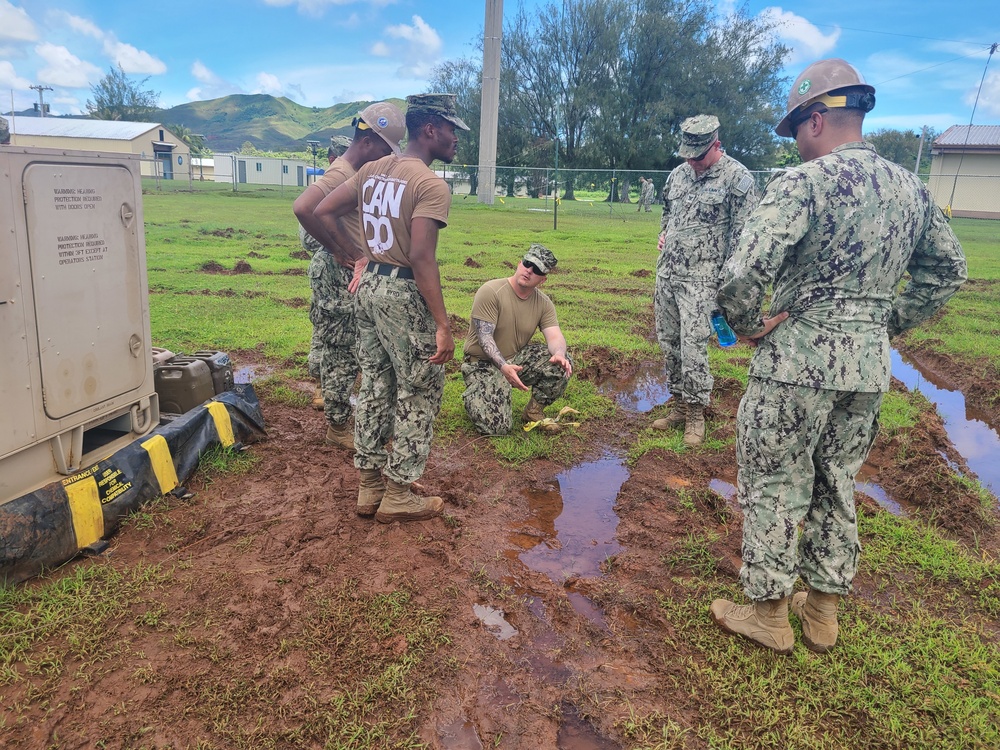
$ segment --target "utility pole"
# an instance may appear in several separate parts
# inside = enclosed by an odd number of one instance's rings
[[[39,112],[39,117],[45,117],[46,115],[47,106],[44,102],[43,93],[44,90],[52,91],[53,88],[41,85],[32,85],[28,88],[38,91],[39,102],[36,106]]]
[[[503,0],[486,0],[486,10],[483,51],[482,86],[479,161],[477,196],[478,203],[493,205],[495,198],[496,164],[498,129],[499,87],[502,30],[503,18]]]

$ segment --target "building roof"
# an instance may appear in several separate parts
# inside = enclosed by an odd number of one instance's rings
[[[10,131],[17,135],[87,138],[130,141],[162,126],[156,123],[144,123],[124,121],[96,120],[49,117],[17,117],[10,120]]]
[[[1000,147],[1000,125],[954,125],[935,139],[933,143],[934,148],[943,147],[951,149],[958,147],[991,148]]]

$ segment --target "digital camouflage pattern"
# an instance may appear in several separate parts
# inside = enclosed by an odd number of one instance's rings
[[[330,425],[342,425],[351,417],[352,409],[350,399],[359,370],[356,353],[357,333],[354,310],[355,299],[347,289],[353,273],[337,262],[331,254],[321,247],[313,256],[308,270],[313,294],[309,317],[313,325],[313,341],[318,353],[317,369],[324,400],[324,412]]]
[[[741,581],[748,597],[757,602],[790,595],[797,575],[819,592],[845,595],[850,592],[860,553],[854,497],[855,479],[878,432],[878,416],[883,394],[843,392],[788,384],[751,377],[737,414],[738,499],[744,514]],[[799,523],[806,520],[800,538]]]
[[[684,120],[681,124],[681,136],[677,155],[684,159],[695,158],[706,152],[711,145],[717,140],[721,124],[716,116],[701,114]]]
[[[710,314],[715,307],[714,299],[722,266],[734,248],[744,222],[754,207],[756,200],[753,177],[743,165],[725,154],[699,177],[687,163],[672,171],[664,190],[664,210],[661,226],[665,243],[657,261],[654,309],[657,338],[664,356],[668,385],[673,395],[686,403],[707,405],[713,384],[708,365],[707,343],[711,333]]]
[[[382,469],[387,478],[401,484],[409,484],[422,476],[431,446],[434,420],[440,408],[444,382],[444,367],[428,362],[437,350],[435,322],[414,281],[364,273],[357,292],[356,311],[358,334],[358,354],[362,377],[355,418],[355,466],[360,469]],[[385,446],[392,441],[391,452]]]
[[[791,169],[773,179],[743,231],[739,247],[726,264],[717,302],[733,328],[746,336],[762,330],[761,309],[766,288],[773,283],[771,310],[791,315],[758,343],[750,367],[750,381],[737,417],[738,497],[744,510],[743,583],[748,596],[757,601],[789,594],[796,570],[813,587],[825,593],[847,594],[857,567],[858,547],[853,482],[876,435],[878,410],[889,379],[888,338],[926,319],[944,304],[967,277],[963,250],[920,181],[913,174],[880,158],[870,145],[859,142],[840,145],[829,154]],[[911,275],[905,291],[897,297],[896,288],[906,271]],[[798,523],[805,520],[801,541],[796,543]]]
[[[308,373],[310,377],[320,380],[320,363],[322,356],[322,342],[314,323],[308,359]],[[299,237],[302,248],[312,254],[310,264],[314,261],[316,252],[324,252],[322,245],[301,226],[299,226]],[[315,288],[313,288],[310,306],[310,321],[313,321],[316,315],[317,296]]]
[[[878,156],[871,144],[859,142],[841,145],[830,154],[787,170],[771,180],[759,207],[747,222],[738,249],[725,265],[718,301],[732,329],[744,335],[761,331],[761,308],[767,286],[774,282],[770,311],[789,312],[791,316],[758,344],[749,369],[753,376],[814,387],[850,391],[887,391],[889,383],[889,338],[931,317],[967,279],[966,261],[957,238],[919,179],[910,172]],[[907,271],[911,278],[902,294],[896,295],[898,284]]]
[[[429,94],[411,95],[407,97],[407,113],[424,113],[437,115],[447,120],[460,129],[466,131],[470,130],[469,126],[458,116],[456,103],[457,99],[456,94],[444,93],[427,93]]]
[[[462,373],[465,383],[463,397],[466,411],[478,431],[487,435],[506,435],[512,430],[512,419],[511,386],[497,367],[491,361],[467,359],[462,366]],[[532,388],[532,397],[543,407],[549,405],[562,396],[569,380],[564,369],[559,365],[549,361],[552,355],[545,344],[534,343],[526,346],[507,361],[511,364],[521,366],[519,377],[524,384]]]
[[[651,179],[643,182],[640,189],[640,206],[644,208],[646,212],[650,212],[655,190],[653,182]]]

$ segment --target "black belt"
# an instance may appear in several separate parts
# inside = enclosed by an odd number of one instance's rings
[[[414,275],[411,268],[389,264],[377,263],[370,260],[366,267],[366,271],[380,275],[410,280],[414,280]]]

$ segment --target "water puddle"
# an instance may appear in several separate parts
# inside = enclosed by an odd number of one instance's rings
[[[1000,496],[1000,462],[996,461],[1000,453],[1000,433],[991,426],[983,413],[966,404],[964,395],[917,365],[904,359],[898,351],[891,350],[892,375],[898,379],[910,390],[919,390],[935,407],[943,419],[947,436],[982,484],[995,496]]]
[[[438,736],[442,747],[446,750],[483,750],[483,745],[474,724],[463,716],[448,725],[440,726],[438,730]]]
[[[621,746],[597,733],[591,724],[580,715],[576,707],[570,704],[561,703],[562,721],[557,736],[557,750],[619,750]]]
[[[523,551],[517,556],[530,569],[544,573],[552,580],[561,584],[573,577],[592,577],[601,575],[600,565],[622,549],[614,538],[619,520],[613,509],[620,489],[630,474],[619,457],[607,455],[600,459],[574,467],[558,475],[547,489],[527,491],[530,516],[512,539]]]
[[[273,368],[265,365],[247,365],[234,369],[233,374],[234,383],[241,384],[249,384],[256,380],[269,375],[273,372]]]
[[[647,413],[657,406],[665,403],[670,398],[670,392],[665,382],[665,375],[662,363],[645,361],[631,378],[624,380],[610,379],[599,387],[599,392],[613,399],[622,409],[640,413]]]
[[[510,624],[505,618],[505,613],[501,610],[488,606],[476,604],[473,607],[473,612],[483,625],[485,629],[497,638],[498,640],[505,641],[517,635],[519,631]]]

